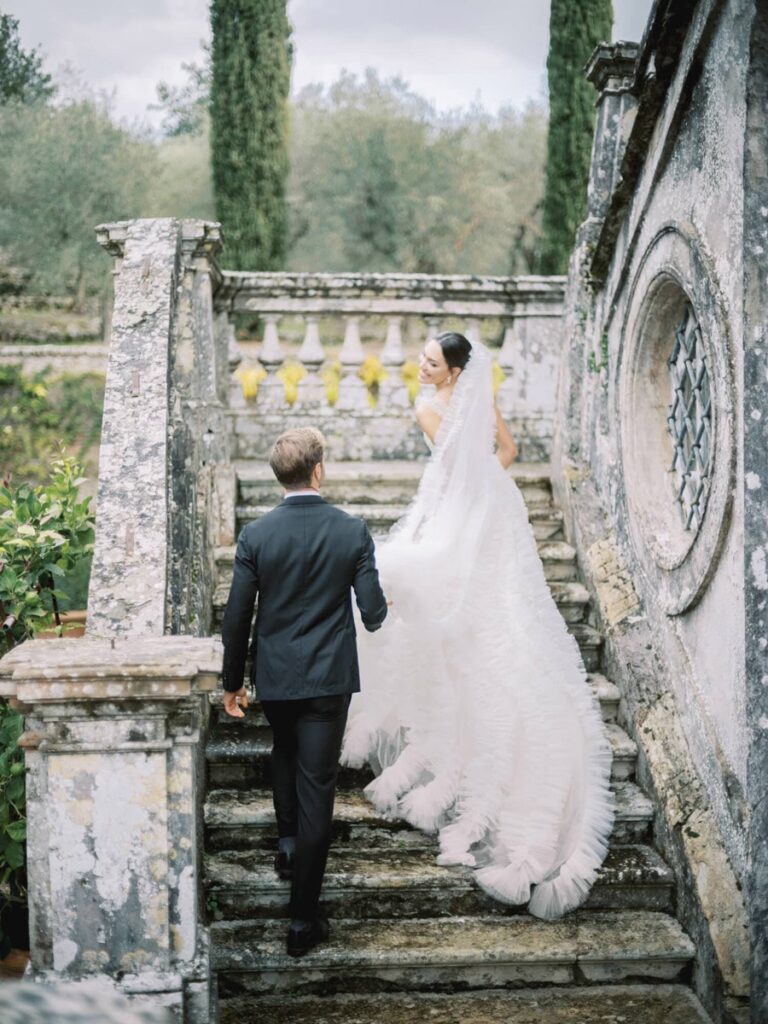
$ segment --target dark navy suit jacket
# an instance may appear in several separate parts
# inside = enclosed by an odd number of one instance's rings
[[[373,632],[382,625],[388,610],[375,565],[374,545],[366,524],[329,504],[318,495],[299,495],[285,499],[275,509],[243,528],[238,539],[233,579],[222,625],[224,652],[223,682],[225,690],[237,690],[242,686],[254,607],[258,595],[257,615],[250,646],[253,656],[252,677],[260,700],[286,700],[357,692],[360,688],[355,629],[351,601],[352,588],[365,629]]]

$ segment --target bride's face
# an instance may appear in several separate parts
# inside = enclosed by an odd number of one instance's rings
[[[431,340],[426,345],[419,359],[419,383],[437,386],[444,382],[449,374],[449,368],[444,357],[441,345],[436,340]]]

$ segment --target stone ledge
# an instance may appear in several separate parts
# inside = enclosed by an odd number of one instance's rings
[[[98,700],[121,700],[137,698],[172,699],[216,689],[223,655],[222,644],[214,638],[176,637],[139,637],[112,640],[87,636],[77,639],[34,640],[21,644],[0,660],[0,696],[19,700],[24,703],[59,702],[81,699]]]

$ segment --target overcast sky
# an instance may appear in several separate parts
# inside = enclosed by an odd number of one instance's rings
[[[398,74],[441,109],[468,105],[478,99],[492,112],[505,102],[522,108],[528,99],[545,97],[549,4],[544,0],[347,0],[288,0],[288,12],[294,28],[295,57],[292,84],[294,92],[310,82],[333,82],[342,68],[359,73],[370,65],[386,76]],[[68,61],[90,85],[115,93],[115,110],[120,117],[158,121],[158,114],[146,110],[155,99],[155,84],[162,79],[176,84],[184,79],[181,62],[201,59],[200,41],[208,36],[208,0],[133,0],[129,3],[97,0],[0,0],[0,10],[18,17],[24,47],[42,47],[48,70],[55,72]],[[640,40],[652,0],[615,0],[614,39]]]

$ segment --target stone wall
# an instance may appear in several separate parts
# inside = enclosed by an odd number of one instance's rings
[[[57,373],[78,374],[92,372],[105,373],[109,347],[99,343],[75,344],[25,344],[7,343],[0,345],[0,366],[18,366],[24,374],[31,375],[47,369]]]
[[[641,777],[661,809],[656,832],[681,881],[678,896],[680,917],[698,945],[695,985],[718,1021],[742,1014],[749,992],[750,948],[744,890],[751,878],[748,763],[750,740],[745,629],[744,436],[753,414],[744,386],[745,212],[745,152],[765,168],[766,136],[747,135],[747,82],[758,57],[749,49],[758,5],[747,0],[690,4],[668,0],[655,5],[641,50],[627,43],[598,49],[588,72],[600,91],[588,214],[572,260],[565,309],[558,426],[554,460],[556,494],[566,509],[567,527],[606,625],[608,665],[623,689],[622,714],[640,744]]]

